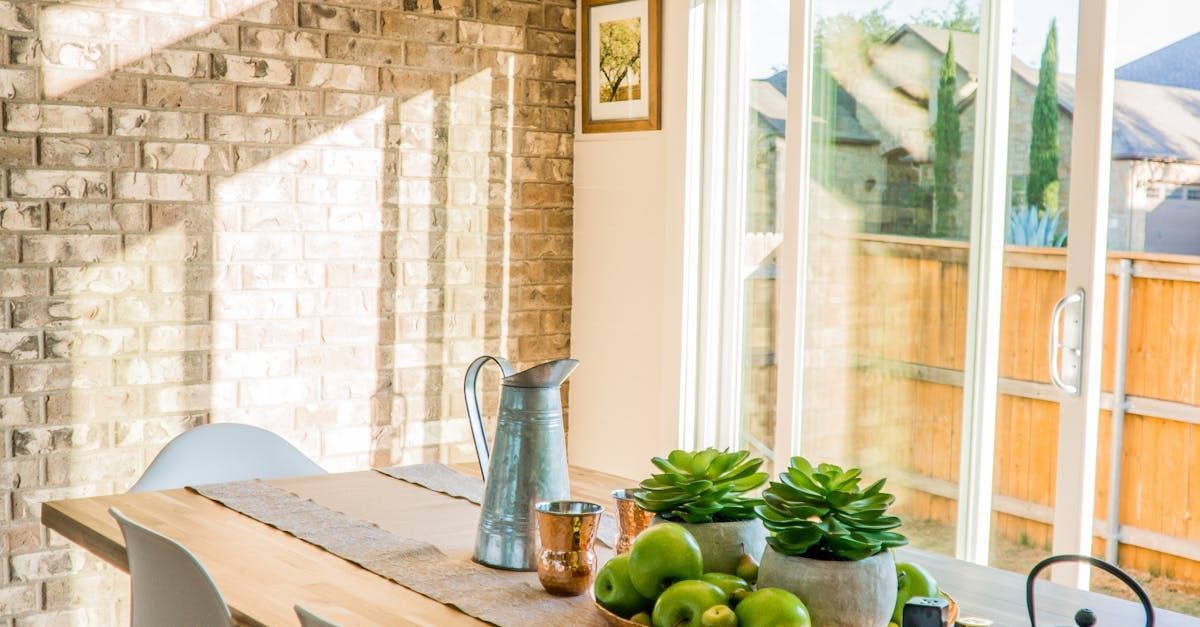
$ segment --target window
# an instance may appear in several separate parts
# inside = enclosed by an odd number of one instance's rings
[[[1166,16],[1178,3],[1147,0],[1134,10],[1113,1],[813,1],[771,4],[782,12],[760,11],[757,1],[707,0],[726,21],[707,30],[707,51],[726,83],[707,75],[705,107],[727,110],[704,129],[710,173],[722,173],[722,195],[705,203],[705,220],[719,220],[725,230],[700,248],[727,276],[698,278],[718,295],[697,305],[715,322],[700,338],[711,364],[737,364],[736,376],[699,378],[695,393],[737,401],[698,404],[698,419],[714,425],[697,442],[748,447],[781,463],[791,454],[862,467],[869,477],[887,476],[912,543],[919,547],[1022,572],[1049,552],[1096,552],[1148,578],[1151,571],[1200,583],[1197,540],[1166,504],[1199,503],[1164,472],[1195,475],[1200,457],[1179,443],[1200,437],[1200,359],[1182,330],[1200,328],[1193,270],[1186,260],[1151,255],[1200,244],[1200,222],[1177,201],[1200,201],[1200,186],[1156,183],[1200,180],[1177,137],[1190,134],[1196,117],[1175,109],[1200,103],[1200,74],[1171,45],[1131,11]],[[757,19],[793,47],[769,75],[747,71],[747,60],[765,53],[764,37],[746,36]],[[779,116],[762,116],[766,100],[749,98],[759,86],[778,103]],[[1056,580],[1086,585],[1081,569],[1057,569]],[[1051,310],[1062,347],[1048,357]],[[1181,595],[1166,594],[1164,606],[1189,609]],[[1120,23],[1116,40],[1099,32],[1104,23]],[[1168,458],[1171,471],[1137,461]],[[1152,508],[1128,494],[1155,494]]]

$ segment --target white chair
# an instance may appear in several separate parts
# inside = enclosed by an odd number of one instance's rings
[[[331,622],[311,612],[299,605],[295,605],[294,609],[299,619],[301,627],[341,627],[336,623]]]
[[[115,508],[110,508],[109,513],[117,520],[125,540],[132,592],[131,615],[131,627],[158,627],[166,625],[177,625],[183,627],[224,627],[232,625],[231,613],[220,592],[202,565],[186,548],[174,541],[126,518]]]
[[[265,479],[326,474],[326,471],[281,437],[269,431],[255,426],[232,423],[215,423],[194,428],[178,436],[166,445],[151,463],[139,480],[130,488],[130,492],[142,492],[249,479]]]

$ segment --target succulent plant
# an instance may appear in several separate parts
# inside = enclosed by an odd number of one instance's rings
[[[860,490],[861,470],[854,468],[846,470],[831,464],[821,464],[815,469],[804,457],[792,457],[789,468],[762,493],[764,504],[756,507],[756,513],[771,533],[767,541],[777,552],[787,555],[799,555],[816,559],[851,561],[865,559],[886,549],[907,544],[907,537],[892,531],[902,524],[900,518],[885,514],[895,497],[882,491],[886,479],[882,479]]]
[[[1056,210],[1040,210],[1035,205],[1025,207],[1013,207],[1008,217],[1006,229],[1006,239],[1007,243],[1020,246],[1043,247],[1062,247],[1066,245],[1067,234],[1060,229],[1060,222],[1063,214]]]
[[[654,457],[651,462],[662,472],[643,481],[633,495],[639,506],[668,520],[690,523],[698,523],[749,520],[755,517],[754,509],[762,500],[745,494],[767,482],[768,475],[757,471],[764,461],[760,458],[751,458],[748,451],[728,452],[710,448],[696,452],[673,450],[666,458]]]

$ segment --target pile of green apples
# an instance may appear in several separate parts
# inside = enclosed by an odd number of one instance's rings
[[[598,573],[593,590],[597,602],[607,610],[636,624],[668,627],[812,627],[808,612],[802,601],[790,592],[777,588],[753,589],[758,573],[758,564],[751,556],[743,554],[735,573],[704,573],[701,548],[688,529],[674,523],[663,523],[650,527],[636,538],[629,553],[612,558]]]
[[[896,566],[898,582],[898,593],[893,616],[889,627],[901,627],[904,607],[910,599],[918,597],[927,597],[938,598],[941,593],[937,582],[924,568],[917,564],[897,561]]]

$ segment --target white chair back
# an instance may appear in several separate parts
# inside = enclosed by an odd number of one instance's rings
[[[301,627],[341,627],[336,623],[331,622],[321,617],[298,605],[295,605],[294,609],[299,619]]]
[[[225,627],[233,625],[230,610],[216,586],[206,571],[193,554],[180,544],[127,518],[114,507],[108,511],[117,520],[125,540],[132,591],[131,616],[132,627],[160,627],[166,625],[175,625],[183,627]]]
[[[323,469],[279,435],[255,426],[232,423],[215,423],[194,428],[178,436],[166,445],[151,463],[139,480],[130,488],[130,492],[139,492],[179,488],[189,485],[199,485],[249,479],[264,479],[325,474]]]

